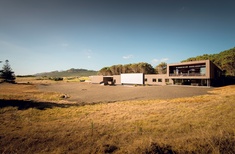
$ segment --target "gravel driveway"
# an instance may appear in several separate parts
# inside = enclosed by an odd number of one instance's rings
[[[39,84],[38,88],[43,91],[58,92],[69,95],[71,97],[67,100],[74,101],[80,103],[87,103],[110,102],[120,101],[133,100],[142,100],[163,99],[167,99],[184,97],[188,97],[205,94],[209,91],[213,89],[213,88],[202,87],[170,86],[120,86],[104,86],[96,84],[80,83],[56,83],[58,84],[40,85]]]

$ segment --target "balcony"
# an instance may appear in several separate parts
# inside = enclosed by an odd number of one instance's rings
[[[177,73],[179,74],[174,73],[170,73],[169,76],[206,76],[206,74],[198,73]]]

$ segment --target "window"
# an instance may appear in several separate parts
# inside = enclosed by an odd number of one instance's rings
[[[154,78],[153,77],[152,82],[156,82],[156,79]]]
[[[145,82],[147,82],[147,78],[145,78]]]
[[[169,79],[165,79],[165,82],[168,83],[169,81]]]
[[[206,74],[206,68],[204,67],[202,68],[200,68],[200,75],[205,76]]]
[[[160,78],[159,77],[158,82],[162,82],[162,79]]]

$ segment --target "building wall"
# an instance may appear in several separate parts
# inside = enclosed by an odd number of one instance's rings
[[[144,77],[144,84],[155,85],[166,85],[173,84],[173,80],[167,77],[167,74],[145,74]],[[100,83],[104,82],[104,80],[105,76],[100,76],[96,75],[98,76],[90,76],[91,83],[97,84],[101,84]],[[121,75],[116,75],[112,76],[113,78],[114,84],[119,85],[121,84]]]
[[[145,74],[145,84],[154,85],[168,85],[173,84],[173,80],[169,78],[168,78],[167,74]]]
[[[142,73],[124,73],[122,74],[121,75],[121,84],[126,84],[139,85],[143,85],[144,83],[144,74]]]
[[[211,78],[211,65],[212,63],[208,60],[206,60],[206,78],[209,79]]]
[[[220,78],[222,74],[222,70],[219,69],[214,63],[210,62],[210,77],[211,79],[215,79]]]
[[[114,84],[120,85],[121,83],[121,76],[119,75],[113,75]]]
[[[91,81],[91,83],[98,84],[99,84],[103,82],[105,82],[103,81],[107,78],[105,77],[112,77],[114,82],[114,84],[121,84],[121,80],[120,75],[106,76],[98,75],[94,75],[96,76],[89,76],[89,77]]]
[[[89,77],[91,81],[91,83],[98,84],[100,84],[103,80],[103,76],[95,75],[97,76],[91,76]]]

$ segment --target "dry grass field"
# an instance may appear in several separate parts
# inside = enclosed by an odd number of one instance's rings
[[[91,153],[144,153],[148,154],[161,153],[227,153],[231,154],[235,153],[235,85],[212,89],[208,94],[182,98],[143,100],[137,100],[123,101],[112,103],[100,103],[92,105],[78,104],[65,100],[60,97],[62,93],[49,91],[40,91],[37,84],[48,84],[49,81],[31,81],[19,84],[0,84],[0,153],[82,153],[86,154]]]

